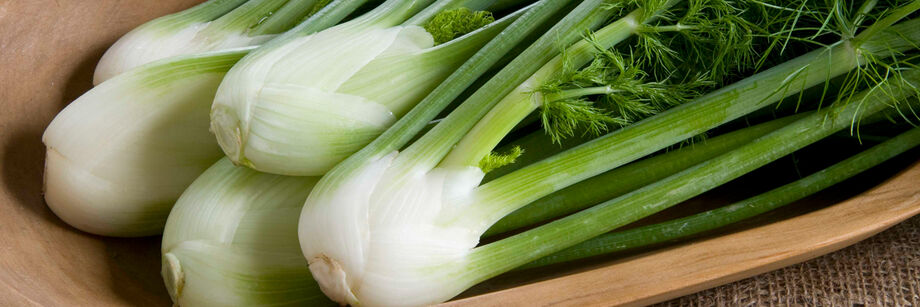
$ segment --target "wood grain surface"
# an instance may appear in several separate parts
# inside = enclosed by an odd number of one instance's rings
[[[147,20],[194,5],[198,0],[0,0],[0,235],[0,306],[167,306],[171,304],[159,276],[159,238],[129,239],[104,238],[79,232],[56,218],[43,202],[41,194],[44,149],[40,139],[43,130],[56,113],[68,103],[90,88],[92,71],[103,51],[122,34]],[[805,260],[849,245],[920,212],[920,165],[916,165],[867,192],[834,206],[789,219],[729,234],[614,261],[575,273],[450,302],[447,306],[546,305],[641,305],[679,296]]]

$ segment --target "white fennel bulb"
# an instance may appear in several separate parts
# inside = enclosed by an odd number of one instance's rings
[[[208,114],[213,96],[224,73],[250,49],[241,49],[199,55],[183,56],[142,66],[103,83],[78,98],[58,114],[45,131],[43,138],[47,151],[44,179],[45,199],[51,209],[68,224],[90,233],[112,236],[141,236],[158,234],[162,229],[170,209],[183,190],[203,171],[221,157],[222,153],[208,130]]]
[[[496,22],[447,43],[436,45],[432,35],[419,25],[394,25],[390,22],[376,22],[377,11],[363,17],[311,35],[281,38],[246,57],[230,71],[218,90],[212,110],[211,127],[225,153],[234,163],[269,173],[303,176],[321,175],[333,166],[371,141],[423,98],[471,55],[502,29],[506,22]]]
[[[260,173],[244,167],[235,167],[228,159],[221,159],[201,175],[180,197],[170,215],[164,233],[162,244],[162,272],[166,286],[175,304],[181,306],[304,306],[335,305],[322,294],[312,277],[306,260],[302,257],[297,240],[297,217],[310,190],[318,178],[314,177],[290,177]]]
[[[466,285],[453,276],[479,241],[480,235],[490,226],[489,222],[466,217],[472,214],[465,205],[485,174],[477,167],[449,169],[444,168],[426,169],[400,160],[397,152],[368,163],[343,181],[328,190],[318,190],[311,194],[301,215],[299,231],[303,253],[310,263],[310,269],[324,292],[337,302],[365,306],[387,305],[418,306],[447,300],[465,289]]]

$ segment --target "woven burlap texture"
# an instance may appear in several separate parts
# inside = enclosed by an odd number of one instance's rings
[[[920,306],[920,216],[908,220],[864,241],[836,252],[802,263],[662,303],[658,306]]]

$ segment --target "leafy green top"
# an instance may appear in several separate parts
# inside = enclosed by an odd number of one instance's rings
[[[495,21],[495,19],[490,12],[484,11],[472,11],[466,8],[462,8],[451,9],[443,11],[437,14],[430,20],[424,24],[424,28],[432,35],[436,44],[441,44],[447,42],[483,27]]]
[[[502,154],[493,152],[486,156],[479,162],[479,167],[485,174],[493,170],[501,167],[506,165],[514,163],[517,158],[521,156],[525,152],[522,148],[518,146],[513,146],[508,153]]]

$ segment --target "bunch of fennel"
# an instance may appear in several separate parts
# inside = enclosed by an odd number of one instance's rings
[[[814,175],[734,205],[682,219],[623,232],[602,234],[699,194],[893,106],[899,108],[917,95],[920,72],[912,67],[912,53],[920,41],[919,20],[900,21],[920,8],[920,1],[884,3],[869,1],[852,12],[833,2],[800,1],[796,7],[772,1],[740,2],[692,0],[582,1],[576,8],[565,1],[543,0],[493,23],[489,13],[475,11],[518,1],[458,0],[389,0],[365,14],[328,30],[364,2],[337,0],[319,10],[327,1],[289,0],[216,0],[138,28],[113,47],[97,72],[105,78],[127,69],[82,97],[53,122],[45,136],[48,153],[46,184],[48,205],[67,222],[89,232],[125,237],[158,233],[172,204],[163,239],[163,278],[175,304],[191,306],[286,305],[423,305],[444,301],[476,283],[514,268],[542,266],[692,235],[767,211],[837,183],[920,143],[920,130],[914,129]],[[631,162],[841,75],[848,75],[834,102],[821,96],[814,104],[828,101],[829,107],[725,134],[700,145]],[[519,43],[563,11],[566,16],[419,139],[423,127]],[[825,46],[755,74],[776,59],[766,55],[791,40],[821,43]],[[503,155],[492,150],[533,117],[541,121],[543,131],[512,143]],[[263,46],[179,56],[128,69],[164,56],[260,44],[312,13],[318,14]],[[479,239],[591,208],[478,248]],[[547,146],[580,134],[603,135],[596,139],[547,150]],[[90,128],[85,117],[121,120]],[[115,142],[88,149],[89,137]],[[799,26],[798,21],[818,23],[820,27]],[[157,41],[171,51],[153,51]]]
[[[618,60],[626,57],[607,50],[635,34],[641,37],[636,59],[660,60],[669,53],[650,47],[659,46],[648,33],[693,32],[688,49],[701,52],[674,51],[681,56],[703,56],[708,72],[692,66],[686,70],[712,76],[737,76],[745,71],[743,59],[753,59],[752,66],[766,65],[749,54],[750,45],[731,34],[745,28],[744,18],[725,1],[639,1],[632,11],[598,31],[589,39],[566,48],[567,58],[547,59],[547,51],[564,35],[546,34],[422,137],[405,146],[447,102],[433,99],[418,106],[368,146],[336,166],[317,183],[304,206],[299,225],[300,245],[323,292],[339,303],[357,305],[422,305],[445,301],[474,284],[589,239],[693,197],[892,106],[903,107],[917,94],[920,72],[906,68],[920,38],[920,19],[900,21],[920,8],[920,0],[905,4],[869,2],[853,11],[839,9],[843,4],[802,1],[804,9],[791,9],[790,21],[803,18],[800,13],[826,15],[813,18],[827,23],[828,33],[800,34],[794,30],[783,32],[800,40],[834,37],[838,40],[712,91],[705,84],[719,84],[724,80],[694,79],[691,72],[673,81],[640,79],[635,76],[667,77],[685,68],[659,60],[647,66]],[[583,211],[508,238],[477,247],[481,235],[504,216],[547,195],[637,159],[844,74],[850,76],[833,106],[800,118],[749,143]],[[485,162],[493,149],[525,116],[542,107],[548,133],[559,138],[571,134],[578,128],[599,131],[627,123],[623,128],[480,185]],[[616,107],[643,101],[646,106],[617,113],[605,112],[586,98],[604,96]],[[611,10],[599,0],[582,3],[589,9],[595,4],[598,20],[604,20]],[[672,9],[700,16],[698,25],[681,24]],[[708,48],[692,45],[719,39],[727,46]],[[601,71],[603,78],[581,79],[582,71]],[[654,89],[663,87],[681,95],[669,97]],[[658,114],[631,124],[633,115]],[[631,74],[632,67],[645,67],[642,74]],[[566,67],[586,67],[568,74]]]

